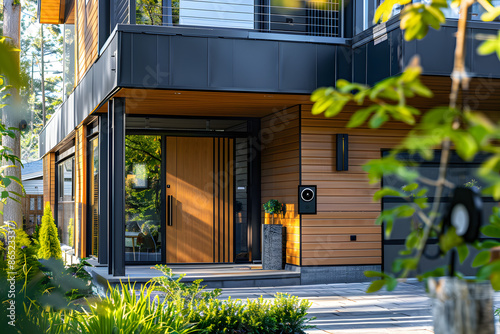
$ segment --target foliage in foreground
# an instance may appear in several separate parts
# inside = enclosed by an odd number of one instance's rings
[[[270,300],[265,300],[261,298],[253,300],[248,299],[244,301],[231,299],[223,300],[219,299],[222,290],[205,291],[205,287],[201,286],[202,280],[196,280],[191,284],[181,283],[184,273],[176,277],[170,268],[164,265],[158,265],[154,267],[161,271],[165,276],[153,278],[152,282],[159,283],[152,288],[165,293],[165,299],[175,303],[184,310],[184,314],[189,323],[193,323],[196,330],[200,333],[253,333],[257,334],[276,333],[290,334],[303,333],[305,329],[312,328],[307,317],[307,311],[310,307],[310,303],[295,296],[278,293]]]
[[[481,190],[482,195],[500,199],[500,150],[497,143],[500,138],[500,124],[494,122],[482,113],[472,110],[465,99],[459,100],[459,93],[467,94],[470,79],[465,67],[466,31],[469,7],[477,2],[485,11],[481,17],[482,21],[492,21],[500,15],[500,7],[495,7],[487,0],[452,0],[451,7],[459,8],[460,17],[457,29],[455,55],[450,98],[447,106],[436,106],[423,113],[408,102],[414,98],[430,98],[434,95],[420,80],[422,69],[418,63],[418,58],[414,58],[402,74],[382,80],[371,87],[338,79],[336,86],[317,89],[310,98],[314,103],[311,113],[334,117],[348,104],[359,106],[347,124],[348,129],[359,127],[366,123],[371,129],[378,129],[389,121],[402,122],[412,127],[401,143],[380,159],[371,160],[363,166],[372,184],[380,182],[383,177],[393,177],[404,186],[398,188],[385,186],[374,194],[373,199],[379,201],[385,197],[399,198],[403,204],[382,211],[376,222],[384,225],[386,238],[390,237],[394,224],[399,223],[406,218],[412,218],[411,231],[406,235],[405,248],[392,265],[392,272],[365,271],[366,277],[379,278],[370,285],[368,292],[374,292],[385,286],[392,291],[398,283],[397,278],[405,278],[417,271],[420,262],[425,253],[429,238],[437,238],[441,253],[433,257],[444,256],[450,252],[458,255],[460,263],[464,263],[473,246],[478,252],[471,265],[477,269],[476,277],[478,281],[489,280],[495,290],[500,290],[500,260],[491,261],[491,248],[500,246],[500,212],[498,208],[494,208],[488,225],[481,228],[481,232],[491,239],[466,242],[463,234],[459,235],[440,208],[443,195],[458,187],[473,187],[474,183],[454,184],[447,179],[447,170],[452,146],[463,161],[472,161],[479,153],[487,155],[478,170],[478,175],[488,186]],[[437,31],[446,20],[442,9],[448,7],[449,2],[442,0],[433,0],[427,3],[407,0],[385,0],[376,11],[373,22],[386,21],[393,15],[393,6],[402,6],[400,25],[406,40],[423,39],[431,27]],[[429,178],[420,174],[416,168],[418,161],[432,160],[436,149],[441,149],[437,178]],[[476,51],[482,55],[496,53],[500,58],[500,34],[487,38]],[[431,277],[444,276],[447,272],[458,277],[463,276],[450,265],[436,268],[419,276],[421,280]],[[400,156],[407,154],[412,161],[406,164]]]
[[[35,275],[39,272],[39,264],[36,257],[36,248],[24,230],[18,229],[14,231],[16,235],[15,242],[15,261],[14,268],[13,272],[17,273],[16,279],[28,282],[32,280]]]
[[[106,296],[87,299],[82,308],[68,308],[72,305],[61,309],[34,304],[26,311],[29,324],[36,332],[47,333],[148,333],[175,333],[180,334],[195,333],[242,333],[265,334],[269,333],[298,334],[314,326],[308,325],[307,311],[310,306],[310,302],[285,294],[276,294],[274,299],[268,300],[261,298],[254,300],[219,300],[220,290],[205,291],[198,280],[194,285],[181,283],[166,266],[157,266],[167,275],[157,278],[138,289],[135,284],[122,283],[118,286],[109,288]]]

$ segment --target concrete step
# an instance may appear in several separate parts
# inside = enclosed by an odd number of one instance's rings
[[[181,281],[185,283],[190,283],[196,280],[203,279],[202,285],[205,285],[210,288],[263,287],[300,285],[300,272],[285,270],[262,270],[262,265],[250,264],[211,264],[207,265],[203,264],[201,265],[175,265],[169,266],[177,278],[181,273],[186,275]],[[135,282],[139,284],[145,284],[154,277],[163,276],[161,272],[149,266],[126,266],[125,276],[116,276],[108,275],[108,267],[85,267],[94,279],[94,283],[100,291],[106,290],[108,283],[113,286],[123,282]]]

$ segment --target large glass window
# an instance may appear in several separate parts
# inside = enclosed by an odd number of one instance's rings
[[[98,205],[99,201],[99,184],[98,180],[99,176],[99,150],[98,145],[99,139],[96,137],[90,141],[89,146],[90,151],[89,154],[90,158],[89,165],[89,191],[90,197],[89,199],[90,211],[91,238],[90,243],[91,241],[90,255],[97,257],[98,255],[99,233],[99,209]]]
[[[342,6],[341,2],[330,0],[300,0],[289,3],[282,0],[267,0],[263,1],[245,0],[172,0],[166,3],[159,0],[136,0],[136,23],[148,25],[177,25],[231,28],[291,33],[319,36],[340,37],[340,19]]]
[[[127,135],[125,142],[125,161],[126,167],[125,194],[125,260],[129,262],[161,262],[161,236],[162,232],[161,221],[161,137],[148,135]]]
[[[75,219],[74,210],[75,206],[74,201],[74,157],[66,159],[58,164],[58,230],[60,239],[63,247],[66,246],[74,249],[75,245]]]
[[[75,83],[75,28],[73,24],[64,24],[63,54],[63,98],[66,99],[70,95],[73,90]]]

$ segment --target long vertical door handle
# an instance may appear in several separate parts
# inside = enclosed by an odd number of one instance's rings
[[[173,221],[172,216],[173,218],[172,200],[172,195],[168,195],[168,209],[167,222],[168,226],[172,226],[173,225]]]

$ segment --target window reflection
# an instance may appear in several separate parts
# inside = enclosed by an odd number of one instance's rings
[[[58,164],[58,189],[59,193],[58,198],[58,230],[60,239],[63,247],[67,246],[74,249],[75,240],[74,211],[75,206],[74,201],[74,157],[71,157]]]
[[[161,136],[127,135],[125,140],[126,176],[125,185],[126,189],[125,206],[125,260],[131,262],[161,262],[161,256],[161,157]]]
[[[99,183],[98,181],[99,173],[98,137],[90,141],[90,151],[91,163],[89,164],[90,172],[89,170],[90,182],[90,190],[91,194],[90,198],[91,220],[91,255],[97,257],[98,255],[99,227],[99,213],[98,209],[99,189]]]
[[[236,190],[235,200],[236,200],[234,209],[235,215],[236,261],[249,261],[248,236],[248,209],[247,200],[248,178],[248,142],[247,138],[236,138],[235,164]]]

